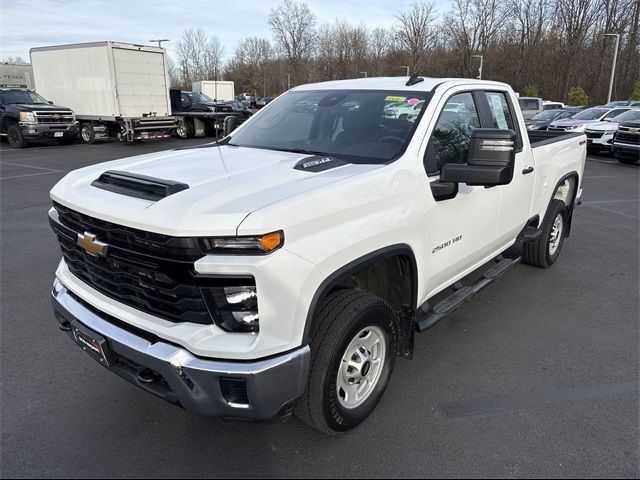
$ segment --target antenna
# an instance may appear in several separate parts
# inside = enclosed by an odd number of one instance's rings
[[[418,72],[417,71],[413,73],[412,73],[409,79],[406,83],[405,85],[408,86],[412,86],[419,83],[424,81],[424,78],[418,76]]]

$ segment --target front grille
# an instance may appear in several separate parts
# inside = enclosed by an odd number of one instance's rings
[[[603,137],[604,133],[605,132],[595,132],[585,131],[587,138],[592,139],[598,139]]]
[[[35,111],[36,118],[38,123],[43,124],[69,124],[74,122],[73,113],[72,111]]]
[[[193,267],[193,261],[203,256],[196,246],[198,239],[174,237],[141,231],[84,215],[55,203],[55,213],[51,214],[51,223],[60,243],[64,259],[70,271],[81,280],[105,295],[131,307],[173,322],[189,322],[201,324],[213,324],[211,315],[201,291],[207,282],[197,279]],[[104,256],[93,256],[76,243],[77,233],[91,232],[101,241],[109,245]]]
[[[633,144],[640,145],[640,133],[628,133],[620,130],[616,133],[615,140],[618,141]]]

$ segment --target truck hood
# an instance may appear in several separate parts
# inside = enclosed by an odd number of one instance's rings
[[[617,122],[605,121],[600,122],[592,123],[588,125],[587,130],[592,131],[616,131],[619,125]]]
[[[568,119],[565,119],[557,121],[551,122],[550,126],[557,126],[561,127],[574,126],[579,126],[586,125],[599,122],[599,119],[591,120]]]
[[[72,110],[69,108],[55,105],[47,104],[11,104],[6,107],[15,111],[22,112],[42,111],[45,112],[49,111],[54,112],[62,110]]]
[[[240,224],[249,214],[263,207],[382,166],[379,165],[341,165],[322,171],[306,171],[294,169],[294,165],[310,155],[268,150],[228,146],[206,146],[155,153],[91,166],[72,172],[62,179],[50,192],[53,200],[88,215],[130,227],[176,236],[219,235],[235,235]],[[156,201],[147,200],[105,190],[91,185],[102,173],[109,170],[113,170],[185,183],[189,188]],[[273,225],[274,230],[286,227],[282,225]]]

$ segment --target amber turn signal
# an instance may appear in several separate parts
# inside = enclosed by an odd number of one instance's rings
[[[266,234],[259,238],[259,243],[260,247],[266,254],[282,246],[284,242],[284,236],[282,231],[277,231]]]

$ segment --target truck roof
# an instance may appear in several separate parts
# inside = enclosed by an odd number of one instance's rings
[[[508,87],[506,83],[492,81],[463,78],[445,78],[423,77],[425,81],[409,86],[405,85],[410,77],[404,76],[400,77],[377,77],[330,81],[318,83],[306,84],[292,88],[291,90],[295,91],[325,89],[354,89],[376,90],[417,91],[432,91],[437,87],[443,84],[450,84],[450,86],[461,85],[493,85],[503,87]]]

